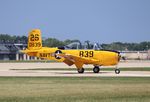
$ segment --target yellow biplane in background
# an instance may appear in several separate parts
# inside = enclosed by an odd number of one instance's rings
[[[117,65],[120,59],[120,53],[116,51],[105,50],[101,50],[96,46],[92,46],[95,48],[91,49],[82,49],[82,47],[78,45],[76,50],[74,44],[72,44],[68,46],[58,47],[48,48],[50,47],[42,47],[42,43],[41,32],[39,29],[34,29],[29,33],[28,40],[28,44],[27,49],[20,51],[24,53],[25,53],[30,56],[34,56],[40,58],[50,60],[54,60],[63,62],[70,66],[73,65],[75,65],[77,69],[78,73],[84,73],[84,70],[83,65],[86,64],[91,64],[94,66],[93,71],[95,73],[99,73],[100,69],[99,67],[102,66],[112,66]],[[115,73],[118,74],[120,73],[120,71],[116,66]]]

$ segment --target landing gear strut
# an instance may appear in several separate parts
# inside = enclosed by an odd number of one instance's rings
[[[80,68],[76,70],[79,72],[77,73],[84,73],[84,68]]]
[[[93,71],[95,73],[99,73],[100,69],[99,66],[94,66]]]

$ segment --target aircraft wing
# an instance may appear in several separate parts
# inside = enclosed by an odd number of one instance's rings
[[[92,58],[81,57],[73,55],[67,54],[58,54],[58,56],[63,57],[65,59],[64,62],[65,63],[69,65],[69,66],[75,64],[83,63],[83,61],[86,65],[86,62],[89,63],[95,64],[99,62],[100,61]]]

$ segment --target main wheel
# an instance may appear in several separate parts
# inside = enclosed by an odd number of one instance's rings
[[[84,68],[80,68],[79,70],[78,68],[78,73],[84,73]]]
[[[93,69],[94,74],[95,73],[99,73],[100,69],[98,66],[95,66]]]
[[[120,73],[120,70],[119,69],[115,69],[115,73],[118,74]]]

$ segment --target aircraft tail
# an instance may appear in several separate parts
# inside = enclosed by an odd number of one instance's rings
[[[28,40],[28,50],[38,50],[42,48],[42,44],[41,31],[38,29],[33,29],[30,33],[29,31]]]

